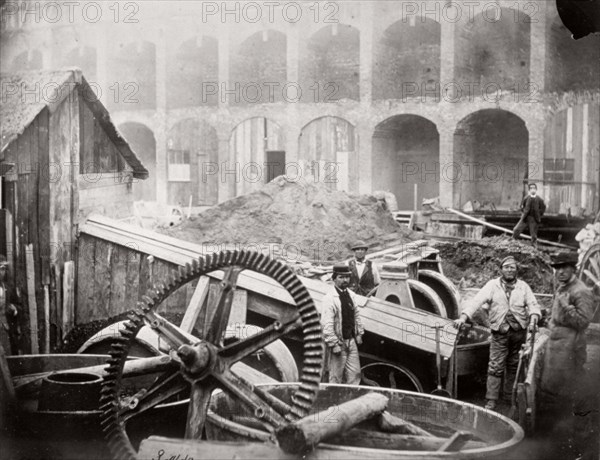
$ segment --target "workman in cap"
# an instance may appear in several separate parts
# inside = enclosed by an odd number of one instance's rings
[[[537,394],[538,408],[542,422],[549,424],[546,430],[556,430],[556,450],[564,458],[598,458],[597,432],[595,437],[588,424],[595,419],[593,413],[598,411],[599,406],[596,377],[586,374],[584,366],[587,358],[585,333],[594,315],[594,309],[598,307],[592,292],[576,275],[576,267],[579,257],[574,253],[561,253],[553,258],[551,265],[555,270],[557,285],[553,300],[549,326],[550,330],[543,357],[543,362]]]
[[[525,282],[517,278],[517,263],[513,256],[503,258],[500,265],[501,276],[491,280],[479,291],[463,311],[458,319],[454,321],[455,327],[460,328],[466,321],[471,319],[476,311],[481,307],[487,310],[492,335],[488,368],[486,397],[487,401],[485,408],[493,410],[497,407],[503,375],[504,379],[503,397],[506,403],[510,403],[513,386],[519,359],[519,351],[526,340],[527,328],[531,331],[537,328],[538,321],[541,316],[541,310],[529,285]]]
[[[557,282],[557,288],[554,295],[549,325],[550,329],[549,339],[544,358],[545,362],[542,373],[541,388],[549,393],[558,395],[571,396],[572,383],[582,374],[586,358],[586,344],[585,331],[591,322],[595,308],[593,295],[584,282],[577,278],[575,274],[578,257],[576,253],[559,253],[550,264],[554,268]]]
[[[528,187],[529,193],[522,201],[521,206],[521,216],[519,221],[514,228],[512,238],[517,240],[526,226],[528,226],[532,242],[532,246],[537,248],[537,237],[539,224],[541,223],[541,218],[546,210],[546,206],[543,199],[537,195],[537,185],[534,183],[529,183]]]
[[[368,247],[364,241],[360,240],[354,243],[351,249],[354,251],[354,258],[348,262],[351,273],[350,283],[349,288],[357,294],[364,296],[368,295],[374,288],[380,284],[380,275],[375,265],[370,260],[366,260],[366,256]]]
[[[323,335],[326,347],[326,360],[330,383],[344,383],[358,385],[361,379],[361,372],[359,354],[357,346],[361,344],[364,331],[360,317],[357,300],[354,293],[348,289],[351,273],[347,265],[341,264],[333,266],[333,277],[334,287],[323,297],[322,304],[321,321],[323,328]]]

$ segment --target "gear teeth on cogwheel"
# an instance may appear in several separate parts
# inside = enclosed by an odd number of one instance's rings
[[[275,261],[256,251],[220,251],[194,260],[170,274],[166,282],[156,284],[136,303],[136,308],[128,313],[129,322],[125,323],[125,327],[120,340],[113,343],[100,397],[102,414],[101,421],[111,452],[115,458],[131,460],[136,459],[136,454],[125,431],[119,407],[119,389],[122,379],[124,363],[134,339],[144,324],[144,317],[156,310],[165,299],[183,285],[215,270],[222,270],[230,266],[236,266],[269,276],[279,283],[293,297],[302,322],[303,348],[303,364],[300,374],[300,384],[293,394],[290,411],[283,417],[288,421],[296,421],[308,413],[317,395],[323,363],[324,354],[319,314],[308,291],[292,270],[281,262]]]

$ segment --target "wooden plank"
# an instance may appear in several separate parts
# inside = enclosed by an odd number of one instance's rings
[[[184,317],[181,323],[180,328],[185,331],[191,333],[195,325],[203,305],[208,294],[210,278],[207,276],[201,276],[191,299],[186,310]]]
[[[125,304],[127,310],[131,310],[136,307],[139,297],[140,262],[142,255],[138,252],[131,249],[127,249],[126,282]]]
[[[140,460],[156,459],[159,451],[164,455],[160,458],[171,459],[176,459],[215,460],[243,460],[247,459],[278,460],[371,460],[390,460],[399,458],[397,453],[388,453],[384,450],[371,451],[365,450],[340,450],[329,446],[325,446],[304,455],[288,454],[272,443],[254,442],[228,442],[175,439],[156,436],[152,436],[142,441],[138,454]]]
[[[111,272],[112,258],[114,250],[114,245],[108,242],[98,241],[96,244],[96,248],[94,262],[94,296],[92,305],[90,305],[93,309],[89,318],[93,320],[110,317],[110,312],[109,308],[112,294],[110,291],[111,283]]]
[[[110,245],[113,249],[113,256],[111,260],[110,271],[110,301],[108,305],[108,316],[111,317],[125,312],[130,309],[126,304],[127,274],[127,260],[129,253],[129,249],[118,245]]]
[[[142,253],[140,261],[139,278],[139,289],[138,298],[142,297],[152,285],[150,277],[151,277],[151,271],[150,267],[149,258],[152,257]]]
[[[43,287],[44,297],[44,310],[43,308],[44,314],[44,339],[45,337],[44,346],[44,353],[50,353],[50,306],[49,285],[45,284]]]
[[[30,340],[31,346],[31,354],[39,354],[38,330],[38,326],[37,303],[35,293],[35,273],[33,255],[33,245],[29,244],[25,247],[26,265],[27,293],[29,312]]]
[[[227,328],[231,330],[235,330],[240,327],[246,324],[247,311],[248,303],[248,292],[245,290],[236,289],[233,294],[231,310]]]
[[[441,354],[445,359],[452,355],[454,343],[458,333],[452,326],[452,321],[428,313],[420,310],[404,308],[384,301],[380,299],[359,297],[364,305],[361,312],[367,330],[383,337],[405,343],[418,349],[435,353],[435,324],[443,326],[443,332],[441,338]],[[268,297],[284,304],[295,305],[291,296],[280,284],[270,278],[254,272],[243,271],[238,278],[238,287]],[[194,257],[187,258],[179,249],[185,242],[178,240],[177,245],[171,246],[171,250],[167,250],[168,246],[160,247],[156,252],[151,244],[146,244],[145,249],[151,254],[159,253],[167,261],[181,265],[191,261]],[[324,282],[299,277],[309,291],[319,309],[323,297],[331,287]],[[133,233],[127,236],[120,233],[118,237],[141,246]],[[105,238],[110,239],[113,232],[106,226],[102,233]],[[223,275],[222,270],[209,274],[212,278],[221,279]],[[96,231],[95,224],[86,224],[84,232]],[[160,239],[160,235],[155,234],[154,238]],[[109,224],[110,220],[104,219],[104,222]],[[127,227],[120,226],[120,231]],[[413,245],[419,247],[420,242]],[[186,255],[191,251],[185,250]],[[201,256],[196,252],[196,257]]]
[[[61,296],[60,270],[54,263],[50,267],[50,282],[49,286],[50,296],[50,310],[49,314],[50,322],[51,336],[50,334],[51,348],[55,347],[62,341],[61,324],[62,311]]]
[[[73,261],[68,261],[64,263],[63,284],[63,310],[62,325],[63,335],[66,337],[73,325],[74,321],[74,316],[75,294],[74,290],[75,280],[75,265]]]
[[[97,294],[95,287],[95,260],[96,240],[86,235],[81,235],[78,250],[77,291],[77,310],[74,314],[73,320],[78,324],[83,324],[89,322],[93,313],[95,298]],[[64,320],[62,329],[63,337],[68,333],[64,328]],[[70,313],[64,311],[64,303],[63,306],[63,318]]]

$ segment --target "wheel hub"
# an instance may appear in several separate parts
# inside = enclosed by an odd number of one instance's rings
[[[180,346],[177,351],[177,355],[181,361],[183,374],[188,381],[195,382],[199,381],[214,370],[216,362],[216,350],[207,342],[202,341],[193,345],[184,344]]]

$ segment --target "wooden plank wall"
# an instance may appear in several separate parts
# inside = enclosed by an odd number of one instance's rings
[[[236,196],[251,192],[260,188],[266,181],[266,168],[264,164],[266,160],[265,150],[285,150],[285,140],[283,132],[277,123],[263,117],[255,117],[246,120],[236,126],[232,133],[230,141],[230,157],[239,168],[239,176],[235,192]],[[251,163],[258,163],[259,168],[247,166]],[[267,141],[265,142],[265,128]],[[229,165],[232,169],[235,165]]]
[[[177,265],[147,255],[133,249],[81,233],[79,241],[77,283],[77,298],[75,324],[84,324],[96,320],[104,320],[115,317],[135,308],[137,301],[156,283],[166,283],[172,271],[177,269]],[[169,297],[168,302],[160,307],[159,311],[183,315],[195,286],[192,284],[181,289]]]
[[[547,213],[565,213],[570,206],[573,214],[577,208],[584,208],[588,214],[593,210],[598,210],[598,196],[600,185],[600,179],[598,171],[600,160],[600,104],[587,104],[581,103],[559,111],[553,115],[546,127],[544,139],[544,159],[575,159],[574,184],[545,184],[543,194],[548,206]]]
[[[206,122],[192,119],[186,119],[175,125],[169,132],[169,139],[173,142],[171,148],[175,150],[188,151],[190,156],[190,182],[182,182],[168,181],[168,203],[173,204],[181,203],[183,207],[187,207],[189,203],[189,197],[192,196],[192,205],[211,205],[217,203],[218,183],[220,176],[220,171],[216,174],[207,174],[213,171],[207,164],[218,165],[218,137],[215,129]]]
[[[131,168],[127,164],[114,144],[95,117],[84,98],[80,97],[78,106],[81,130],[80,135],[80,148],[78,178],[79,204],[76,218],[77,222],[93,212],[100,213],[115,218],[124,218],[133,215],[133,198],[132,183],[133,179],[130,173]]]
[[[339,189],[354,192],[358,192],[358,166],[356,150],[357,138],[354,126],[342,118],[327,116],[313,121],[303,128],[299,143],[299,158],[309,162],[314,161],[318,162],[320,166],[315,180],[325,184],[332,190]]]
[[[12,218],[12,229],[7,229],[12,239],[11,247],[7,247],[7,258],[11,264],[9,275],[9,284],[14,286],[19,312],[22,333],[20,347],[21,352],[29,352],[31,344],[29,317],[29,304],[28,297],[35,299],[38,318],[44,318],[44,285],[50,282],[50,262],[49,243],[50,239],[49,202],[48,156],[49,116],[48,110],[44,109],[38,116],[8,148],[5,155],[6,161],[16,164],[10,174],[5,177],[6,183],[5,205]],[[35,292],[28,292],[27,283],[26,248],[30,244],[33,266],[33,284]],[[45,331],[42,327],[38,327],[38,343],[43,343]]]

